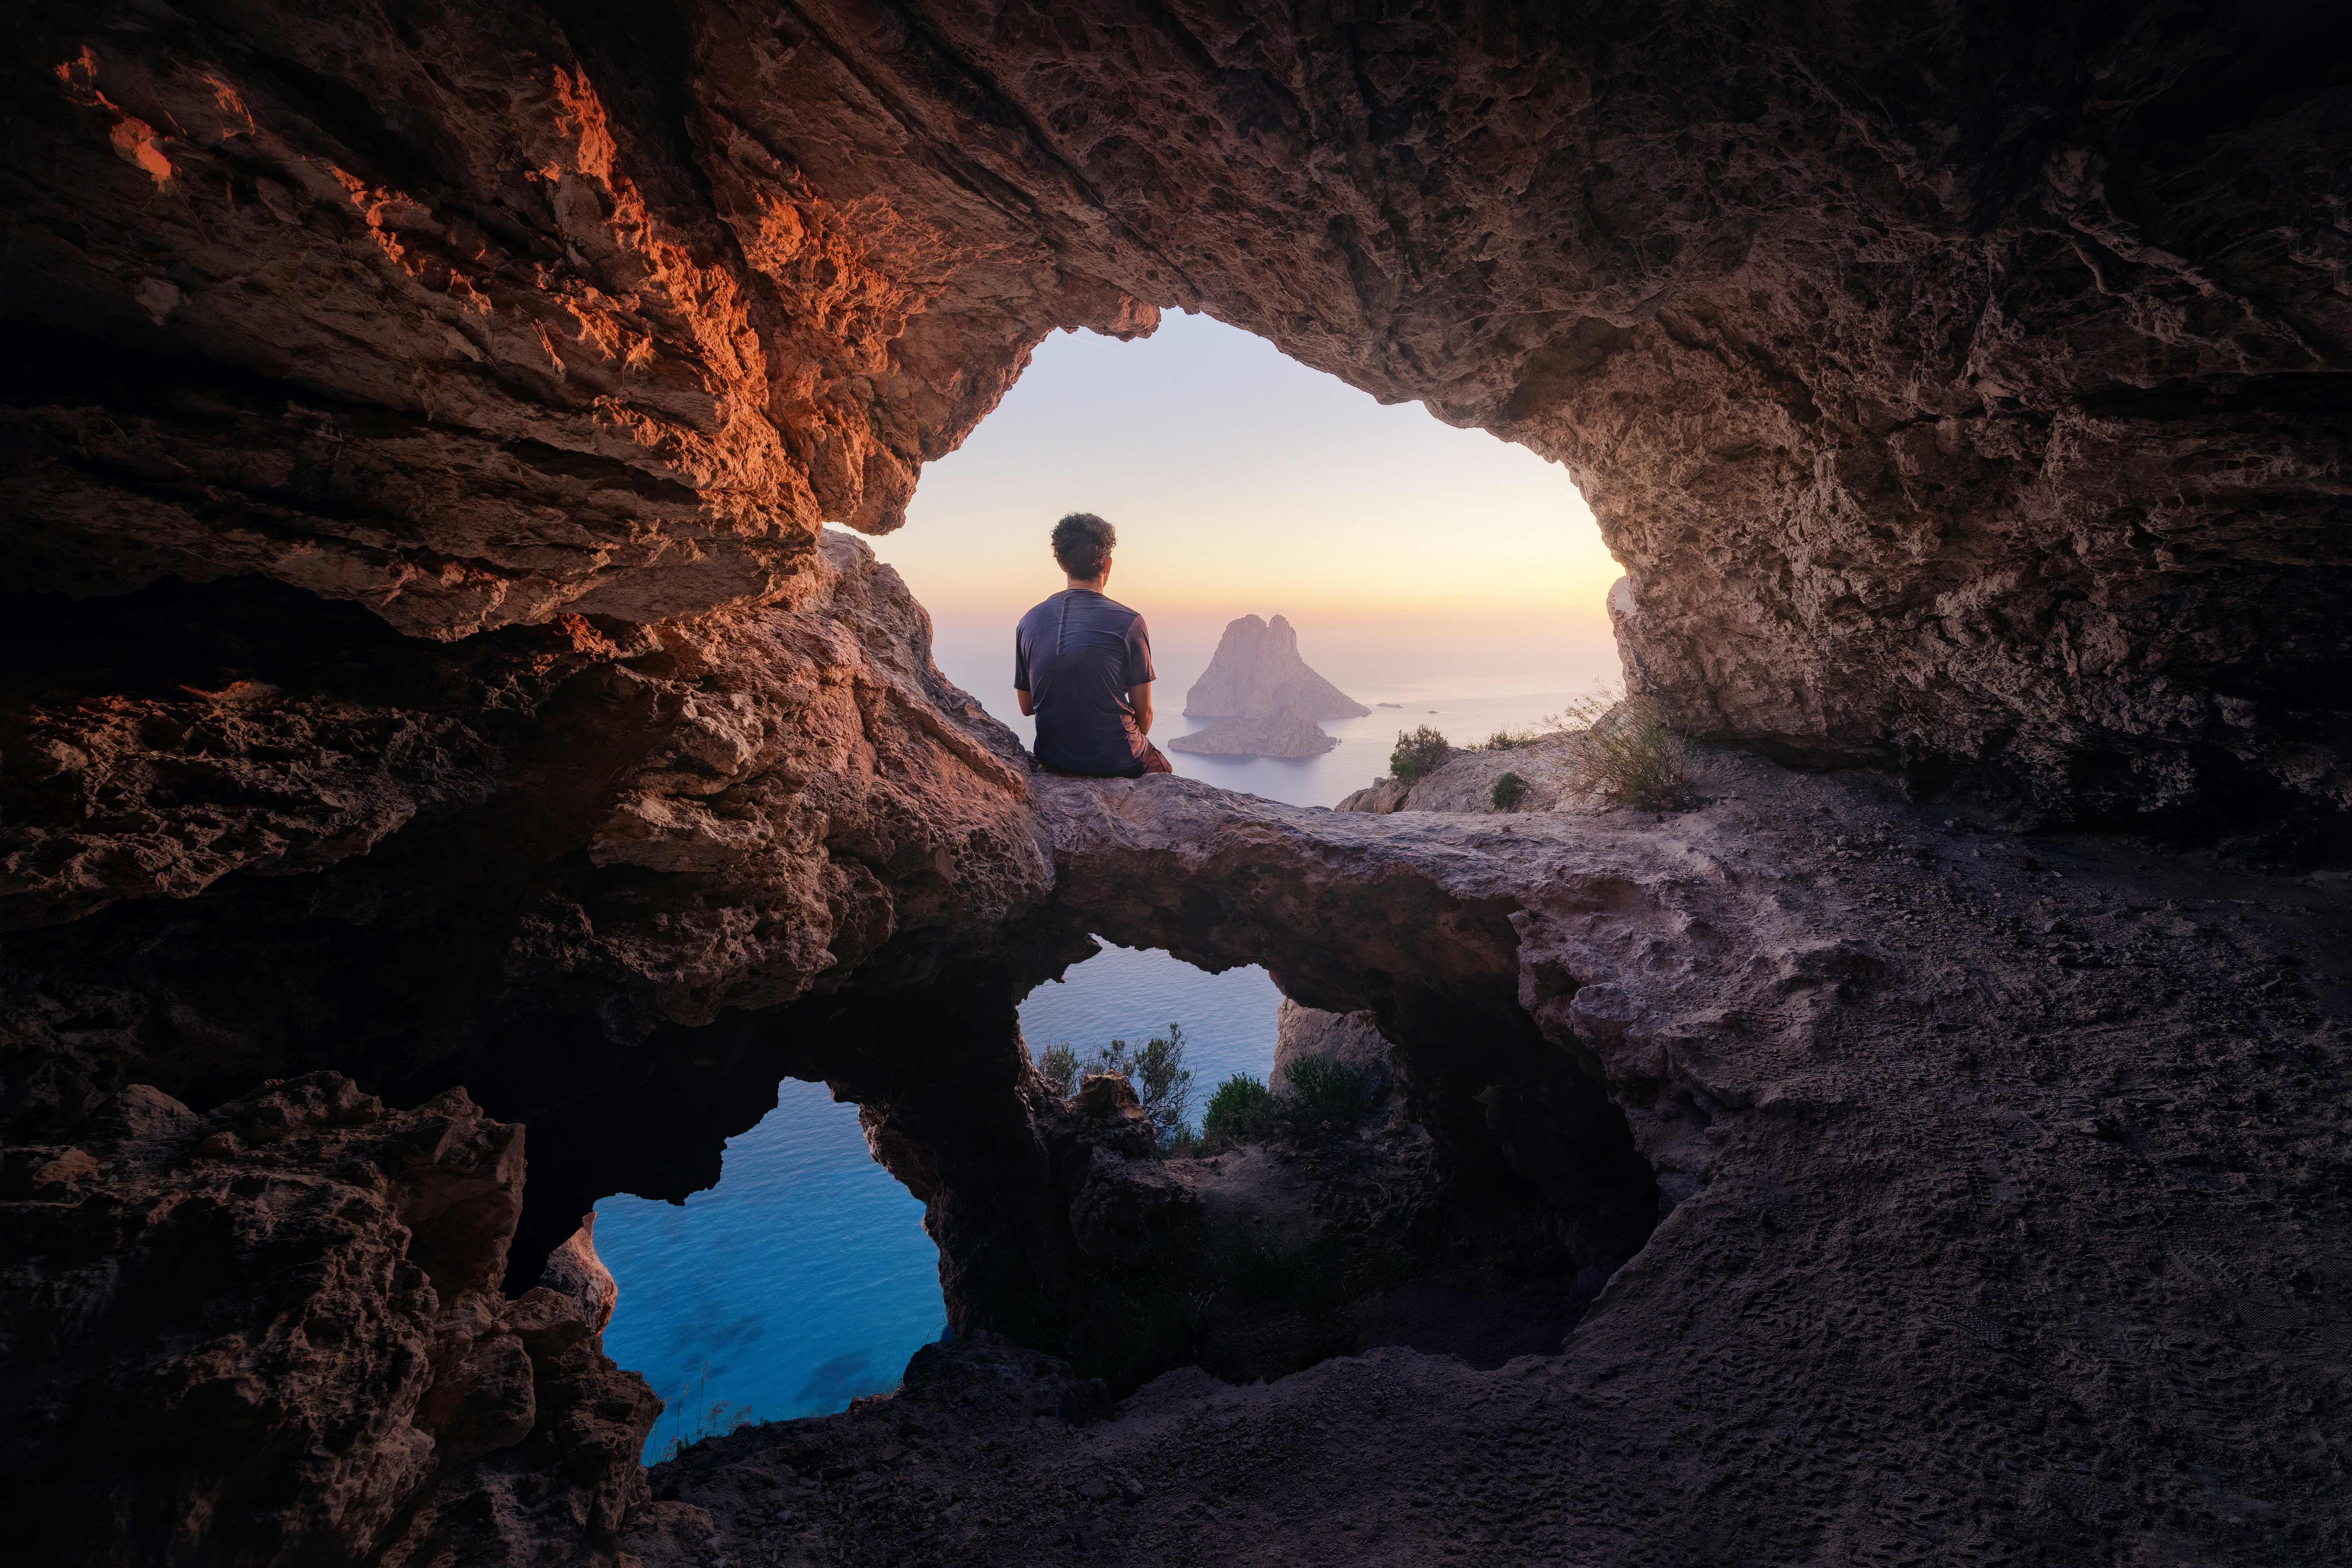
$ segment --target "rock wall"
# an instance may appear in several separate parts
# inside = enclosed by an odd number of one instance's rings
[[[509,1300],[499,1288],[523,1198],[523,1130],[486,1119],[460,1089],[404,1112],[324,1071],[280,1082],[201,1116],[148,1085],[133,1085],[99,1103],[81,1135],[50,1146],[12,1142],[5,1151],[5,1397],[11,1483],[32,1506],[15,1509],[18,1550],[87,1563],[342,1562],[521,1563],[549,1539],[574,1542],[580,1561],[607,1559],[622,1520],[648,1502],[638,1453],[661,1406],[648,1387],[600,1352],[613,1288],[583,1229],[542,1285]]]
[[[1434,4],[1355,15],[1108,5],[1075,11],[827,0],[778,16],[714,0],[643,7],[511,3],[411,18],[252,2],[173,18],[41,3],[13,16],[2,298],[26,352],[7,395],[11,575],[74,595],[242,572],[365,603],[407,631],[439,637],[573,611],[648,620],[793,595],[821,518],[894,527],[920,464],[954,446],[1055,325],[1147,331],[1159,304],[1208,310],[1373,393],[1518,440],[1570,467],[1631,577],[1616,601],[1630,674],[1695,729],[1810,763],[1876,762],[2004,789],[2042,816],[2183,814],[2265,795],[2344,805],[2343,381],[2352,338],[2345,283],[2343,26],[2328,11],[2229,5],[2180,26],[2128,3],[2030,16],[1917,2],[1822,19],[1692,0],[1636,20],[1601,5],[1521,15]]]
[[[1646,1034],[1571,962],[1597,918],[1627,944],[1688,940],[1678,892],[1723,866],[1661,843],[1570,870],[1540,908],[1486,859],[1398,850],[1402,818],[1352,819],[1328,843],[1160,782],[1175,815],[1071,828],[1066,790],[1035,814],[1019,748],[930,668],[924,619],[894,576],[819,526],[896,527],[921,465],[954,447],[1055,327],[1147,332],[1162,305],[1207,310],[1389,401],[1412,399],[1567,463],[1630,574],[1612,599],[1630,677],[1693,729],[1810,764],[1864,761],[2003,792],[2036,818],[2144,818],[2346,805],[2345,142],[2344,25],[2323,8],[2097,5],[2030,14],[1916,1],[1834,17],[1688,0],[1663,10],[1150,6],[564,0],[382,10],[240,0],[194,10],[32,0],[9,10],[0,110],[0,310],[17,354],[0,400],[0,1035],[9,1157],[26,1152],[38,1255],[132,1260],[108,1215],[184,1181],[110,1131],[133,1089],[226,1107],[331,1067],[373,1096],[529,1125],[532,1160],[499,1290],[476,1268],[479,1340],[523,1339],[535,1390],[604,1373],[502,1318],[602,1193],[691,1191],[787,1071],[829,1079],[863,1104],[877,1152],[929,1203],[958,1321],[1050,1338],[1079,1258],[1010,1009],[1072,952],[1074,910],[1217,963],[1263,958],[1307,1003],[1379,1012],[1405,1081],[1459,1172],[1605,1213],[1634,1190],[1591,1087],[1610,1082],[1659,1193],[1690,1203],[1742,1003],[1686,1039]],[[352,1555],[411,1500],[410,1562],[479,1558],[468,1530],[567,1461],[565,1457],[489,1394],[467,1500],[425,1503],[396,1421],[170,1407],[192,1436],[145,1492],[93,1470],[93,1518],[171,1537],[205,1496],[254,1522],[251,1552]],[[1775,1017],[1858,981],[1864,962],[1829,942],[1778,948],[1746,1001]],[[630,1489],[626,1465],[583,1459],[558,1531],[601,1529]],[[383,1268],[352,1297],[391,1337],[447,1344]],[[215,1298],[249,1339],[275,1322],[260,1254],[239,1254]],[[333,1139],[310,1138],[246,1163],[257,1182],[335,1183]],[[256,1436],[255,1503],[205,1479],[213,1433]],[[73,1364],[98,1367],[148,1329],[123,1320]],[[412,1365],[383,1409],[430,1393]]]
[[[1304,1006],[1285,996],[1277,1010],[1276,1047],[1273,1067],[1266,1086],[1278,1096],[1288,1092],[1287,1069],[1292,1061],[1312,1059],[1333,1063],[1355,1073],[1371,1099],[1383,1098],[1391,1081],[1387,1038],[1380,1034],[1375,1016],[1368,1010],[1350,1014],[1334,1013]]]
[[[74,1128],[93,1100],[138,1081],[200,1105],[330,1062],[377,1091],[413,1100],[463,1084],[497,1114],[533,1125],[534,1171],[524,1250],[543,1257],[596,1197],[622,1187],[677,1196],[716,1179],[719,1142],[774,1102],[738,1103],[720,1088],[770,1035],[776,1010],[841,983],[892,942],[995,946],[1002,923],[1042,900],[1051,874],[1025,806],[1027,763],[1012,739],[929,664],[927,618],[861,543],[835,535],[813,558],[803,604],[645,626],[580,617],[446,644],[401,637],[365,612],[262,582],[161,585],[79,606],[40,595],[17,599],[0,735],[9,763],[0,860],[11,924],[4,1034],[10,1124],[37,1136]]]

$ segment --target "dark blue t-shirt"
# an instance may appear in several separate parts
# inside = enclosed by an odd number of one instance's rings
[[[1154,680],[1148,631],[1141,615],[1092,590],[1068,589],[1051,596],[1026,614],[1016,627],[1014,686],[1032,694],[1036,721],[1035,755],[1048,766],[1070,773],[1108,777],[1127,772],[1149,748],[1132,710],[1129,689]]]

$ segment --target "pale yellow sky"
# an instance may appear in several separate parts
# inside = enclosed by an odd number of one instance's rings
[[[1155,337],[1129,344],[1087,333],[1051,335],[1019,383],[960,451],[926,468],[905,529],[871,542],[943,623],[1012,616],[1061,585],[1046,547],[1052,521],[1068,510],[1094,510],[1115,524],[1121,539],[1110,592],[1160,622],[1216,622],[1252,612],[1331,628],[1472,621],[1541,626],[1554,635],[1608,635],[1604,596],[1620,572],[1565,469],[1485,433],[1445,426],[1417,405],[1389,405],[1285,357],[1266,342],[1205,317],[1171,313]]]

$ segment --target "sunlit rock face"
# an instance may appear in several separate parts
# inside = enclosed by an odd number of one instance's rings
[[[1054,325],[1148,331],[1157,317],[1097,280],[1063,275],[1039,236],[1008,255],[995,235],[950,236],[922,191],[904,216],[880,197],[815,186],[716,79],[693,87],[709,26],[659,9],[488,5],[391,15],[257,3],[163,20],[142,7],[21,7],[12,32],[5,297],[21,358],[5,408],[11,517],[0,560],[17,586],[89,595],[159,580],[257,574],[366,605],[407,633],[445,638],[569,611],[647,621],[785,598],[808,586],[818,520],[897,527],[920,464],[951,447],[992,405]],[[757,55],[734,85],[761,98]]]
[[[1785,9],[1382,7],[1377,20],[1245,7],[511,3],[446,7],[30,4],[13,8],[0,103],[0,302],[14,358],[0,400],[1,1114],[42,1255],[143,1269],[112,1208],[200,1188],[259,1227],[281,1178],[324,1195],[310,1258],[357,1260],[336,1310],[365,1333],[289,1346],[348,1390],[274,1426],[197,1405],[130,1509],[149,1520],[220,1444],[237,1487],[292,1454],[291,1551],[387,1562],[491,1561],[462,1531],[558,1470],[592,1482],[542,1521],[561,1556],[639,1494],[624,1454],[641,1391],[617,1385],[597,1459],[524,1436],[509,1304],[598,1194],[704,1186],[782,1071],[827,1078],[860,1101],[877,1152],[928,1202],[957,1320],[1042,1337],[1078,1254],[1011,1021],[1019,989],[1068,956],[1046,902],[1217,963],[1265,962],[1309,1005],[1379,1012],[1405,1085],[1463,1172],[1627,1220],[1560,1131],[1606,1082],[1675,1234],[1779,1232],[1790,1188],[1723,1188],[1717,1109],[1784,1119],[1790,1160],[1836,1143],[1850,1095],[1840,990],[1870,995],[1853,912],[1781,902],[1828,861],[1708,905],[1755,966],[1722,982],[1679,890],[1731,866],[1663,834],[1605,857],[1436,833],[1389,816],[1297,826],[1160,780],[1185,811],[1113,822],[1063,788],[1040,819],[1018,745],[937,674],[904,584],[819,526],[896,527],[921,466],[962,440],[1054,327],[1143,333],[1165,306],[1207,310],[1389,401],[1414,399],[1568,463],[1631,576],[1612,601],[1631,677],[1693,729],[1806,763],[1874,762],[1996,787],[2041,817],[2192,814],[2267,795],[2346,804],[2345,237],[2346,42],[2326,8]],[[328,1067],[395,1108],[467,1087],[483,1149],[528,1124],[530,1180],[499,1173],[513,1231],[467,1276],[481,1313],[446,1331],[394,1267],[401,1199],[344,1123],[199,1169],[189,1110],[137,1150],[110,1119],[134,1088],[223,1109]],[[2042,1075],[2041,993],[1957,974],[1916,990],[1871,1194],[1919,1162],[1916,1085],[1944,1085],[1948,1022],[1992,1084]],[[1937,1289],[1881,1343],[2056,1309],[1983,1293],[2032,1229],[1956,1100],[1941,1203],[1997,1182]],[[1998,1126],[2052,1154],[2043,1191],[2140,1190],[2089,1108]],[[279,1320],[270,1256],[209,1240],[225,1334],[261,1347]],[[2118,984],[2073,1017],[2122,1092],[2165,1071],[2109,1037],[2136,1004]],[[2246,1102],[2326,1103],[2316,1022],[2298,1013],[2258,1037],[2312,1073]],[[1846,1300],[1899,1301],[1921,1238],[1890,1219],[1885,1267],[1832,1280]],[[2175,1262],[2191,1280],[2334,1278],[2279,1239],[2239,1268]],[[2043,1343],[2101,1342],[2146,1307],[2079,1298]],[[485,1357],[447,1409],[395,1351]],[[481,1491],[446,1494],[402,1423],[451,1437]],[[147,1325],[92,1321],[79,1365],[132,1365]],[[1660,1252],[1661,1302],[1745,1300]],[[2160,1436],[2209,1386],[2116,1395]],[[1952,1472],[1949,1487],[2007,1497],[2015,1445]],[[2200,1013],[2164,1038],[2256,1041],[2253,1024]],[[2156,1232],[2116,1230],[2113,1274],[2147,1273]],[[2330,1194],[2305,1163],[2260,1178],[2299,1205]],[[2191,1258],[2252,1234],[2218,1210]],[[1823,1188],[1808,1223],[1828,1237],[1853,1203]],[[2053,1405],[2006,1430],[2058,1435],[2076,1417]],[[2214,1474],[2188,1441],[2147,1466]],[[44,1281],[15,1275],[12,1332]],[[2054,1435],[2037,1465],[2087,1462]]]
[[[888,945],[978,943],[1043,898],[1052,877],[1026,804],[1027,763],[1011,736],[931,666],[927,617],[859,541],[835,533],[814,555],[808,601],[642,627],[578,616],[448,644],[402,637],[362,611],[251,579],[199,588],[173,583],[76,606],[47,595],[12,598],[0,723],[8,764],[0,826],[0,903],[12,934],[0,970],[0,1048],[8,1127],[37,1138],[70,1135],[98,1099],[137,1082],[206,1106],[273,1077],[330,1065],[411,1101],[463,1084],[499,1115],[532,1123],[534,1160],[525,1251],[560,1242],[587,1205],[619,1186],[677,1196],[717,1178],[719,1142],[773,1104],[774,1063],[757,1105],[718,1090],[761,1046],[773,1011],[836,988]]]
[[[11,574],[29,585],[108,593],[161,577],[257,573],[369,605],[404,630],[437,637],[572,611],[651,619],[793,595],[819,518],[894,527],[921,464],[961,440],[1054,325],[1146,331],[1159,305],[1208,310],[1388,400],[1414,399],[1567,462],[1633,576],[1621,623],[1630,674],[1696,729],[1807,762],[1874,761],[2000,784],[2042,813],[2167,813],[2257,790],[2342,805],[2346,630],[2340,377],[2347,363],[2341,24],[2326,8],[2222,7],[2187,25],[2124,5],[2024,15],[1897,4],[1829,18],[1706,5],[1461,15],[1437,5],[1342,20],[1244,8],[815,4],[785,14],[694,0],[661,7],[502,5],[404,16],[236,4],[192,20],[55,5],[24,7],[11,53],[5,305],[26,358],[8,392]]]

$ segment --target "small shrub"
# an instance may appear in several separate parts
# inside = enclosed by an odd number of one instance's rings
[[[1065,1100],[1074,1098],[1078,1086],[1080,1061],[1077,1052],[1068,1045],[1049,1043],[1040,1056],[1037,1066],[1039,1075],[1055,1094]]]
[[[1235,1074],[1219,1086],[1210,1097],[1202,1121],[1201,1140],[1203,1143],[1229,1142],[1263,1135],[1269,1122],[1274,1098],[1262,1081],[1244,1074]]]
[[[1516,771],[1507,771],[1495,781],[1491,793],[1492,803],[1500,810],[1509,810],[1525,795],[1527,788],[1525,782]]]
[[[1401,783],[1411,784],[1433,772],[1449,759],[1453,749],[1444,736],[1429,726],[1423,725],[1411,733],[1400,730],[1391,761],[1391,774]]]
[[[1657,811],[1682,809],[1695,804],[1695,793],[1686,771],[1687,752],[1681,739],[1668,728],[1655,702],[1639,696],[1616,701],[1599,694],[1570,706],[1569,717],[1584,722],[1571,765],[1578,786],[1616,805]]]
[[[1286,1074],[1294,1120],[1312,1128],[1328,1121],[1335,1128],[1352,1128],[1364,1112],[1366,1099],[1362,1080],[1357,1073],[1338,1064],[1318,1058],[1303,1058],[1290,1063]]]
[[[1183,1065],[1186,1043],[1181,1025],[1171,1022],[1166,1037],[1155,1037],[1139,1049],[1119,1039],[1082,1057],[1067,1045],[1048,1045],[1039,1058],[1036,1071],[1053,1091],[1064,1099],[1073,1098],[1085,1076],[1115,1072],[1128,1079],[1163,1150],[1189,1145],[1192,1135],[1189,1124],[1192,1075]]]

